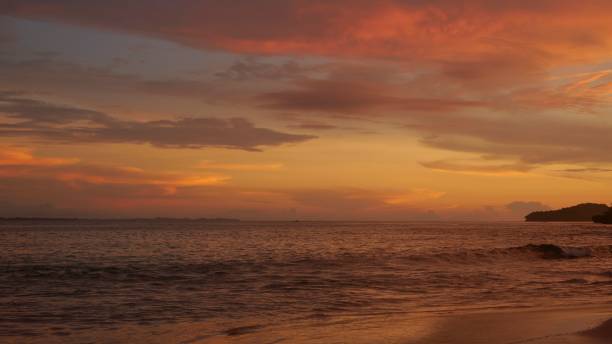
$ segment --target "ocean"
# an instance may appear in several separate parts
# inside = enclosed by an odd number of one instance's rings
[[[427,319],[504,310],[607,306],[612,303],[612,227],[587,223],[453,222],[224,222],[144,220],[134,221],[75,220],[71,221],[24,221],[0,221],[0,343],[9,343],[355,343],[360,342],[435,343],[427,337],[431,331]]]

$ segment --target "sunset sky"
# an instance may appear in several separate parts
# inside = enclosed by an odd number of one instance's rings
[[[533,210],[567,206],[586,201],[612,203],[612,2],[608,0],[563,1],[347,0],[173,0],[0,0],[0,216],[117,217],[229,217],[258,220],[475,220],[518,219]]]

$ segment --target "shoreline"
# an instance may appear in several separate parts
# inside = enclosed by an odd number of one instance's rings
[[[307,327],[289,324],[286,328],[265,327],[261,331],[247,332],[243,335],[235,336],[221,335],[208,337],[204,340],[186,341],[193,344],[202,343],[224,344],[229,343],[310,343],[314,344],[335,343],[375,344],[380,343],[415,344],[547,344],[609,344],[612,340],[612,304],[541,308],[492,310],[445,314],[424,314],[352,317],[336,319],[328,323],[312,324]]]
[[[404,341],[405,344],[482,344],[490,343],[509,344],[529,343],[538,344],[603,344],[612,342],[612,305],[594,306],[558,307],[495,312],[481,312],[453,315],[442,320],[429,335],[421,339]]]
[[[448,314],[403,314],[351,316],[309,321],[299,321],[280,324],[257,324],[258,319],[242,319],[237,322],[204,322],[165,324],[151,324],[144,326],[129,324],[112,328],[94,328],[78,331],[67,330],[62,336],[50,334],[32,337],[4,337],[5,343],[38,344],[81,343],[96,340],[101,343],[183,343],[187,344],[266,343],[310,343],[314,344],[341,343],[369,344],[386,343],[409,344],[606,344],[612,342],[612,304],[559,307],[494,311],[482,311]]]

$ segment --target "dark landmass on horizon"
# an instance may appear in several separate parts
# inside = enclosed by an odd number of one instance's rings
[[[144,218],[72,218],[65,218],[43,217],[0,217],[0,221],[9,222],[45,221],[69,222],[80,221],[103,221],[126,222],[148,221],[159,222],[240,222],[240,219],[226,218],[176,218],[166,217]]]
[[[605,213],[610,212],[610,208],[606,204],[588,203],[584,203],[556,210],[544,211],[539,211],[533,212],[525,216],[525,221],[530,222],[555,222],[559,221],[574,222],[589,222],[594,221],[595,217],[599,217]]]

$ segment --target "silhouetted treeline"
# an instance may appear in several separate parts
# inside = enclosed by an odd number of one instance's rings
[[[609,211],[610,209],[607,205],[603,204],[589,203],[585,203],[557,210],[532,212],[525,217],[525,221],[540,221],[544,222],[549,221],[555,221],[588,222],[593,221],[595,216],[601,215]]]

